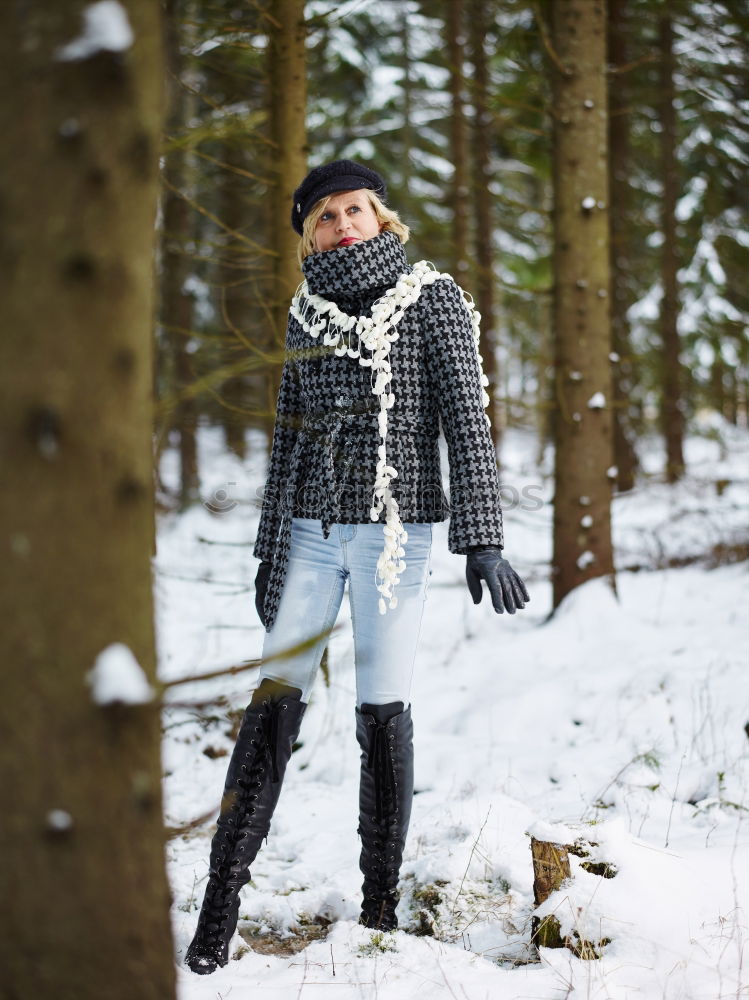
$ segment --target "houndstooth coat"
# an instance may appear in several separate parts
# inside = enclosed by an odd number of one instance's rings
[[[463,553],[476,544],[504,545],[496,456],[482,403],[480,374],[470,316],[455,282],[443,277],[424,287],[418,301],[407,308],[398,325],[399,339],[392,344],[389,358],[393,374],[391,388],[396,400],[388,415],[388,461],[399,473],[391,485],[403,524],[449,520],[448,541],[450,552]],[[264,601],[267,631],[275,621],[286,572],[292,516],[321,519],[325,538],[334,523],[369,523],[380,437],[377,416],[379,403],[370,386],[370,369],[311,338],[290,315],[272,448],[254,554],[273,563]],[[352,315],[368,315],[373,304],[409,268],[402,245],[394,234],[385,231],[370,240],[306,257],[303,268],[310,292],[334,300],[340,309]],[[447,442],[450,477],[450,502],[443,491],[438,442],[440,422]]]

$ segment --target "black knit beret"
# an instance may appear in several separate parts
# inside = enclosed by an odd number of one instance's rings
[[[375,171],[354,161],[345,159],[333,161],[315,168],[310,171],[294,193],[291,219],[293,228],[301,236],[303,232],[303,222],[310,211],[320,199],[337,192],[350,190],[367,189],[372,190],[384,201],[387,196],[387,189],[383,177]]]

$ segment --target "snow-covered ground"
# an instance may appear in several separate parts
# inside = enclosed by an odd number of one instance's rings
[[[643,444],[645,471],[636,490],[613,502],[619,600],[598,580],[571,594],[551,620],[548,575],[551,526],[549,455],[538,469],[532,437],[513,431],[503,447],[507,557],[528,581],[532,602],[516,616],[495,616],[487,600],[474,608],[464,583],[464,559],[447,552],[446,525],[436,526],[431,583],[412,693],[417,789],[402,875],[401,931],[381,936],[358,926],[357,747],[355,738],[352,643],[346,598],[330,648],[327,678],[320,672],[267,843],[252,868],[252,882],[243,890],[240,927],[229,966],[206,978],[194,976],[181,965],[202,898],[210,838],[231,745],[229,713],[242,713],[254,671],[171,687],[163,750],[167,823],[175,827],[205,818],[168,847],[180,1000],[259,997],[269,1000],[459,998],[463,1000],[552,1000],[575,995],[591,1000],[716,1000],[749,996],[749,968],[744,968],[745,941],[749,941],[749,623],[749,561],[711,568],[709,552],[716,544],[736,547],[749,542],[749,434],[705,419],[688,441],[689,477],[675,489],[661,483],[658,443]],[[204,506],[160,520],[156,583],[162,680],[187,678],[259,657],[263,633],[253,606],[255,491],[263,483],[264,458],[257,438],[245,464],[225,455],[216,431],[201,435]],[[545,903],[567,929],[594,943],[609,939],[595,960],[581,960],[569,951],[531,948],[532,884],[529,831],[566,841],[579,837],[595,844],[591,856],[617,868],[613,879],[588,873],[572,855],[573,879]],[[166,453],[163,478],[174,481],[173,454]],[[704,552],[703,562],[670,568]]]

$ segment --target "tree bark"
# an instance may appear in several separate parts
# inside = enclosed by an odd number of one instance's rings
[[[571,869],[567,850],[564,845],[538,840],[532,837],[531,846],[534,880],[533,879],[534,899],[536,907],[546,901],[553,892],[560,888],[564,880],[571,878]],[[538,947],[564,948],[566,942],[562,937],[558,919],[553,914],[542,918],[532,917],[532,940]]]
[[[680,340],[678,332],[679,295],[678,280],[679,260],[676,227],[676,208],[679,190],[679,172],[676,149],[677,131],[674,76],[675,68],[672,21],[668,12],[669,0],[665,0],[667,12],[659,18],[660,80],[661,168],[663,191],[661,202],[661,222],[663,237],[661,260],[662,296],[660,318],[661,347],[661,423],[666,449],[666,478],[669,483],[677,482],[685,472],[683,450],[684,422],[684,375],[680,359]]]
[[[468,157],[464,94],[464,71],[463,0],[446,0],[445,25],[445,36],[447,45],[451,104],[450,129],[450,142],[453,173],[450,195],[452,214],[451,269],[458,282],[463,283],[469,271],[468,236]]]
[[[414,102],[414,89],[412,57],[411,34],[409,22],[409,14],[406,5],[402,5],[399,29],[403,72],[400,84],[402,91],[402,116],[403,122],[400,132],[400,143],[403,174],[402,195],[405,205],[411,202],[411,168],[412,156],[415,145],[414,138],[413,106]]]
[[[604,0],[569,0],[551,5],[552,88],[553,92],[554,272],[553,324],[555,343],[555,481],[553,579],[553,602],[555,609],[569,592],[590,578],[605,576],[615,590],[610,517],[612,449],[612,393],[610,363],[609,270],[607,184],[606,6]]]
[[[153,242],[162,120],[163,62],[160,6],[148,0],[120,0],[124,22],[112,42],[116,49],[87,49],[82,0],[42,0],[34,5],[4,4],[0,16],[0,73],[7,100],[2,102],[0,269],[0,464],[13,471],[0,494],[6,564],[0,587],[1,638],[5,691],[0,707],[0,785],[2,792],[0,891],[8,915],[0,935],[0,960],[4,997],[54,997],[59,1000],[167,1000],[175,994],[162,821],[158,710],[156,704],[107,706],[94,703],[86,678],[100,653],[116,641],[128,646],[150,680],[155,668],[150,560],[154,544],[151,445],[152,419]]]
[[[253,304],[248,289],[247,273],[243,273],[243,261],[247,256],[246,250],[230,232],[223,236],[222,254],[217,270],[218,295],[221,303],[222,317],[220,322],[226,344],[222,352],[225,369],[233,373],[223,382],[221,396],[221,417],[226,445],[239,458],[245,458],[248,402],[248,385],[242,373],[247,360],[247,349],[242,340],[252,338],[252,326],[251,313]],[[221,220],[233,233],[246,231],[250,222],[247,206],[249,183],[240,173],[246,167],[244,151],[232,136],[223,145],[223,159],[227,166],[221,173]]]
[[[174,401],[171,411],[164,414],[163,421],[177,432],[179,439],[179,462],[180,472],[179,501],[180,509],[184,509],[198,499],[199,490],[197,442],[197,407],[194,398],[183,390],[195,379],[187,344],[193,321],[193,297],[185,287],[190,271],[190,260],[186,252],[193,235],[193,214],[187,202],[178,192],[185,190],[189,180],[189,155],[185,149],[178,147],[167,151],[163,171],[167,183],[162,195],[161,266],[160,285],[161,293],[160,316],[164,337],[164,350],[160,353],[171,361],[161,380],[161,389],[165,397]],[[180,78],[183,67],[181,39],[183,8],[182,0],[165,0],[168,106],[167,135],[172,138],[185,127],[194,109],[194,100],[181,85]]]
[[[629,420],[630,394],[634,374],[627,312],[632,303],[629,274],[630,256],[628,237],[631,215],[630,176],[632,168],[629,135],[629,91],[622,76],[617,75],[608,90],[609,112],[609,168],[611,307],[612,350],[615,356],[612,370],[613,392],[613,408],[614,462],[617,468],[616,483],[619,492],[634,488],[637,458],[632,439]],[[627,65],[626,24],[626,0],[608,0],[608,62],[612,72]]]
[[[306,108],[307,100],[304,0],[274,0],[268,48],[269,66],[269,103],[273,157],[271,166],[274,182],[269,198],[271,243],[275,256],[274,271],[269,304],[273,338],[277,348],[283,348],[289,303],[301,279],[296,254],[298,238],[290,223],[293,192],[305,175],[307,167]],[[271,429],[281,370],[280,361],[268,381],[268,409]]]
[[[710,404],[720,415],[729,419],[728,413],[726,391],[726,367],[720,354],[720,343],[713,340],[712,345],[714,355],[710,370],[709,390]]]
[[[488,410],[495,447],[499,446],[506,417],[497,405],[500,389],[496,352],[493,231],[492,199],[489,184],[491,174],[490,149],[493,120],[488,108],[489,90],[489,74],[485,43],[490,21],[485,0],[471,0],[469,11],[471,60],[473,65],[472,93],[474,114],[472,142],[473,152],[473,181],[472,185],[476,268],[476,302],[481,318],[481,350],[484,370],[489,382],[487,389],[490,400]]]

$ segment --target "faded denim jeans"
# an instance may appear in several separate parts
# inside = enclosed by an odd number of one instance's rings
[[[302,701],[308,701],[327,639],[327,632],[334,626],[342,601],[347,578],[354,640],[357,706],[401,701],[407,708],[430,571],[432,523],[404,523],[409,538],[404,547],[406,568],[392,594],[398,598],[397,607],[381,615],[375,580],[377,562],[384,546],[383,523],[334,524],[325,540],[320,519],[293,518],[288,566],[276,621],[271,631],[264,634],[263,659],[318,635],[309,647],[286,658],[274,660],[262,666],[257,684],[266,677],[302,689]]]

